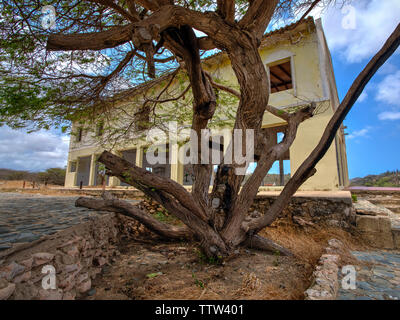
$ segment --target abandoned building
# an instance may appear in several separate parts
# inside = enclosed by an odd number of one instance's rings
[[[284,27],[266,34],[259,50],[270,78],[270,105],[282,109],[298,107],[315,102],[318,106],[318,111],[315,116],[302,123],[299,128],[296,139],[285,156],[276,162],[264,181],[264,188],[279,191],[282,187],[315,147],[321,137],[326,125],[338,106],[339,101],[331,58],[320,19],[316,20],[310,17],[299,24]],[[95,128],[88,128],[82,123],[73,123],[68,159],[68,163],[65,183],[65,187],[92,186],[101,185],[103,181],[98,174],[102,166],[95,160],[105,148],[94,137],[102,134],[102,125],[100,121]],[[326,154],[316,166],[317,173],[304,183],[300,190],[337,190],[349,185],[345,140],[342,126],[339,130],[334,141]],[[148,143],[138,134],[133,133],[129,138],[122,139],[113,147],[112,151],[139,166],[168,177],[184,185],[192,184],[190,165],[176,164],[152,165],[147,162],[145,154]],[[204,68],[215,78],[234,84],[236,80],[226,54],[218,53],[203,60]],[[270,131],[275,137],[271,143],[278,143],[287,123],[266,111],[263,121],[263,128]],[[130,98],[120,99],[126,104],[133,100],[141,99],[140,89],[143,85],[131,91]],[[110,187],[128,186],[115,177],[106,177],[106,184]],[[170,148],[167,157],[177,159],[179,150],[177,148]],[[227,144],[225,140],[218,147],[222,152],[226,151]]]

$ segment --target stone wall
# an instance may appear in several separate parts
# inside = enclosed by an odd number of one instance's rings
[[[353,208],[351,197],[318,197],[296,196],[292,198],[290,203],[287,208],[283,210],[280,218],[286,217],[292,219],[293,222],[301,225],[313,223],[325,223],[332,226],[346,228],[355,223],[355,214]],[[275,200],[277,196],[270,196],[260,195],[257,196],[253,205],[250,210],[250,215],[255,215],[264,214]]]
[[[103,266],[111,261],[119,252],[117,246],[122,236],[126,235],[129,228],[130,223],[120,223],[121,217],[117,218],[114,214],[91,217],[88,222],[74,226],[50,236],[46,236],[31,243],[17,245],[10,249],[0,253],[0,300],[5,299],[48,299],[57,300],[78,298],[91,290],[91,282],[101,271]],[[42,273],[43,267],[51,265],[55,268],[56,289],[43,289],[42,279],[49,274]],[[119,228],[123,225],[124,229]],[[134,221],[130,222],[135,225]]]
[[[310,288],[305,292],[305,296],[306,300],[335,300],[337,296],[339,288],[338,275],[339,268],[338,264],[339,264],[340,257],[338,253],[343,248],[343,244],[339,240],[335,239],[330,239],[328,242],[328,246],[326,249],[326,253],[321,256],[314,272],[313,273],[313,282]]]

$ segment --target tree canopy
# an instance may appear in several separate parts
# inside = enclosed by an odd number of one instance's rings
[[[171,30],[179,24],[189,23],[195,32],[201,57],[226,49],[226,44],[215,41],[216,24],[206,25],[214,18],[223,18],[229,23],[239,22],[241,28],[250,28],[257,15],[256,8],[263,5],[257,1],[184,1],[166,1],[98,0],[84,1],[80,0],[68,1],[4,0],[0,5],[0,124],[6,124],[14,128],[47,129],[53,126],[67,129],[68,121],[103,112],[107,104],[120,93],[155,78],[159,78],[184,67],[182,55],[174,48]],[[318,1],[302,0],[270,1],[268,5],[274,8],[269,29],[293,21]],[[261,24],[260,33],[267,27]]]

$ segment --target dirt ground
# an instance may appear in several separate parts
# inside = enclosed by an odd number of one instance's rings
[[[121,253],[110,266],[105,266],[103,271],[93,282],[92,289],[84,299],[94,300],[111,299],[133,299],[137,300],[148,299],[208,299],[212,300],[227,299],[280,299],[289,300],[304,299],[304,291],[309,287],[312,280],[312,272],[329,239],[334,238],[340,239],[345,245],[345,249],[342,255],[343,264],[347,263],[353,259],[346,250],[359,247],[357,238],[340,229],[326,228],[320,229],[310,228],[306,229],[294,227],[280,221],[263,234],[290,248],[297,258],[282,257],[276,254],[241,248],[235,256],[221,264],[209,262],[202,256],[195,244],[187,243],[164,243],[156,240],[127,242],[120,249]]]

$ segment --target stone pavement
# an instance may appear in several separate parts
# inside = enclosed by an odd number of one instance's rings
[[[388,251],[378,250],[380,251],[363,252],[355,251],[351,253],[360,261],[368,264],[361,266],[356,266],[356,290],[344,290],[341,285],[341,280],[343,276],[339,270],[339,287],[340,287],[337,300],[400,300],[400,251]]]
[[[11,247],[13,243],[30,242],[40,238],[41,236],[51,234],[74,225],[87,221],[90,215],[100,214],[89,209],[75,207],[75,200],[79,197],[73,196],[48,196],[35,194],[17,193],[0,193],[0,251]]]

